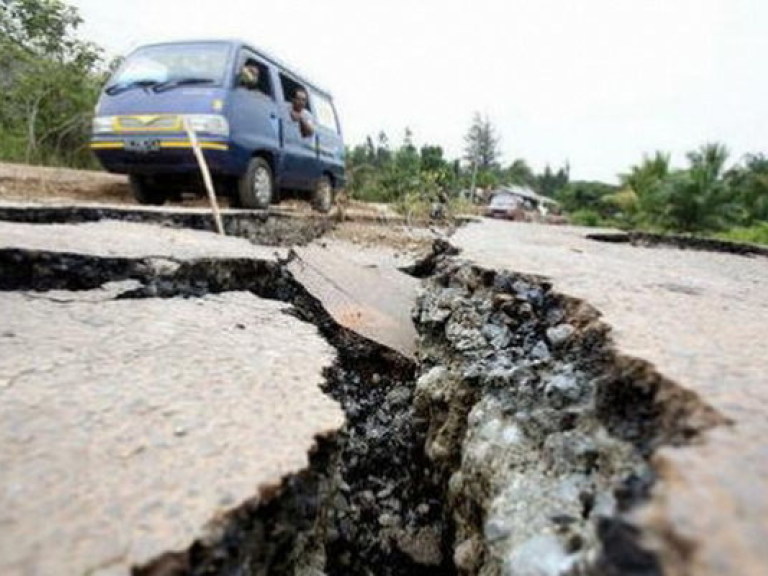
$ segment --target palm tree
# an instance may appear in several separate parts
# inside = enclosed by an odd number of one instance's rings
[[[622,189],[630,191],[634,193],[639,211],[649,223],[660,224],[665,207],[668,201],[664,184],[670,176],[670,154],[656,150],[653,156],[644,156],[641,163],[632,167],[629,173],[620,176]]]
[[[742,219],[743,223],[748,225],[761,220],[768,221],[768,156],[761,154],[750,154],[745,157],[743,165],[738,166],[729,171],[725,177],[743,209]]]
[[[725,167],[729,153],[724,145],[717,143],[709,143],[688,154],[689,169],[675,174],[667,182],[665,188],[667,203],[664,220],[669,226],[683,231],[714,230],[723,228],[738,218],[738,206],[724,177]]]

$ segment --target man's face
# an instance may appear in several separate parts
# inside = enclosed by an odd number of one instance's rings
[[[293,100],[293,107],[298,111],[305,109],[307,104],[307,94],[303,91],[300,90],[295,93]]]

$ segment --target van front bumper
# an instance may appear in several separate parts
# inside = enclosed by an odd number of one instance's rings
[[[131,147],[130,137],[113,137],[95,138],[91,140],[90,147],[105,169],[113,173],[134,174],[180,174],[200,171],[190,140],[184,138],[150,137],[141,137],[155,141],[151,149],[139,150]],[[211,172],[239,177],[245,168],[245,163],[236,149],[232,147],[228,141],[223,139],[200,137],[198,141]]]

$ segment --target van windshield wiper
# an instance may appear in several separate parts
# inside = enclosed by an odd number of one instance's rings
[[[115,84],[108,86],[105,90],[106,94],[113,96],[132,89],[139,87],[146,89],[150,87],[158,85],[160,81],[147,79],[145,80],[138,80],[120,84]]]
[[[153,86],[153,90],[156,92],[161,92],[173,89],[180,86],[200,84],[211,84],[215,81],[209,78],[195,77],[189,77],[187,78],[181,78],[160,83]]]

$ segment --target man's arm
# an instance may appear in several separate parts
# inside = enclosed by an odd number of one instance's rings
[[[314,135],[315,131],[313,123],[313,119],[311,115],[307,110],[303,110],[299,117],[300,131],[301,135],[305,138],[310,137]]]

